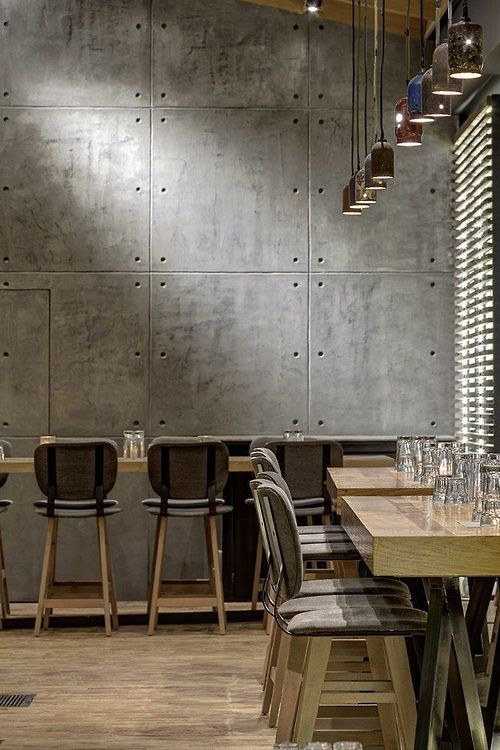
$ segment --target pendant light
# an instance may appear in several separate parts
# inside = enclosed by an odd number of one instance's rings
[[[438,42],[433,54],[432,71],[432,89],[433,93],[449,96],[456,96],[463,94],[463,84],[462,80],[450,77],[448,42],[440,44]],[[452,22],[452,0],[448,0],[448,30]]]
[[[481,77],[483,64],[483,30],[481,25],[472,23],[468,13],[468,0],[463,0],[463,7],[462,18],[458,23],[450,25],[448,33],[448,50],[450,73],[451,78],[468,79]]]
[[[367,121],[368,105],[367,101],[368,97],[368,61],[367,38],[367,0],[365,0],[364,7],[364,111],[364,123],[365,157],[364,164],[365,186],[370,189],[377,191],[386,189],[387,185],[386,181],[373,179],[371,171],[371,152],[368,151],[368,126]],[[374,43],[373,88],[373,129],[374,141],[377,141],[377,119],[378,115],[377,98],[377,69],[378,47],[378,10],[375,4],[374,13]]]
[[[385,48],[385,0],[382,0],[382,49],[380,71],[380,138],[373,146],[371,152],[371,174],[372,178],[385,180],[394,178],[394,152],[392,147],[385,138],[383,122],[383,83]]]
[[[376,203],[376,193],[371,189],[366,187],[364,167],[361,167],[360,156],[359,108],[359,94],[360,72],[360,47],[361,25],[361,0],[358,0],[358,19],[356,53],[357,61],[356,90],[356,139],[357,163],[355,187],[356,191],[356,203],[369,205]],[[365,17],[365,50],[366,48],[366,15]]]
[[[415,123],[426,123],[433,122],[433,118],[424,115],[422,107],[422,81],[425,69],[424,31],[423,0],[420,0],[420,45],[421,67],[421,72],[412,78],[409,82],[407,90],[407,104],[410,122]]]
[[[451,101],[448,96],[440,95],[433,92],[433,71],[431,66],[424,74],[422,80],[422,106],[423,114],[430,116],[434,119],[446,117],[451,117]],[[435,0],[435,25],[436,45],[439,46],[440,42],[440,10],[441,0]]]
[[[396,144],[399,146],[409,147],[420,146],[422,141],[422,125],[419,123],[411,122],[408,110],[408,100],[405,96],[397,102],[395,109],[395,128]],[[410,18],[410,4],[411,0],[407,0],[406,27],[405,33],[406,41],[406,83],[408,87],[410,73],[411,55]]]
[[[319,13],[322,5],[322,0],[306,0],[305,4],[305,8],[304,8],[306,13],[315,14]]]
[[[352,0],[352,85],[351,108],[351,149],[350,153],[351,157],[351,177],[348,184],[344,186],[342,196],[343,215],[361,215],[362,211],[362,207],[356,205],[355,197],[354,158],[354,118],[355,96],[355,78],[356,74],[355,55],[355,41],[354,14],[355,16],[354,4],[355,0]]]

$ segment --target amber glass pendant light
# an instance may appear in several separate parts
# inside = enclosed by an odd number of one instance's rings
[[[410,122],[415,123],[428,123],[434,121],[432,117],[424,115],[422,105],[422,81],[425,70],[424,26],[423,5],[423,0],[420,0],[420,45],[421,71],[409,81],[407,89],[407,105]]]
[[[377,180],[372,178],[371,167],[371,153],[368,149],[368,62],[367,35],[367,0],[365,0],[364,9],[364,119],[364,133],[365,157],[363,166],[365,179],[365,186],[372,190],[378,191],[387,189],[387,183],[382,180]],[[378,110],[377,101],[377,69],[378,47],[378,11],[377,4],[375,1],[374,8],[374,17],[373,21],[374,37],[373,87],[373,132],[374,142],[378,140],[377,127]]]
[[[463,84],[462,80],[450,77],[448,42],[440,43],[438,41],[433,54],[432,71],[432,93],[448,96],[457,96],[463,94]],[[448,0],[448,29],[451,25],[452,21],[452,0]]]
[[[360,215],[362,212],[362,208],[367,206],[361,206],[356,204],[356,191],[354,171],[354,151],[355,105],[355,86],[356,72],[355,49],[355,0],[352,0],[352,80],[351,113],[351,136],[350,140],[351,174],[348,184],[344,186],[342,194],[342,213],[345,215]]]
[[[483,64],[483,30],[481,25],[472,23],[468,13],[468,0],[463,0],[463,11],[461,20],[457,23],[450,25],[448,33],[448,58],[451,78],[464,79],[469,79],[481,77]]]
[[[451,116],[451,101],[449,97],[444,95],[440,95],[433,92],[433,70],[431,66],[424,74],[422,80],[422,106],[423,114],[431,117],[435,119]],[[435,25],[436,45],[440,46],[440,12],[441,0],[435,0]]]
[[[392,147],[385,138],[383,120],[383,81],[384,69],[385,47],[385,0],[382,0],[382,47],[380,71],[380,99],[379,103],[380,113],[380,138],[374,145],[371,150],[371,175],[372,179],[383,179],[381,180],[393,179],[394,175],[394,152]]]
[[[397,102],[395,109],[395,128],[396,144],[399,146],[409,147],[420,146],[422,142],[422,124],[410,121],[410,116],[408,110],[408,100],[405,96]],[[405,33],[406,41],[405,47],[406,55],[406,83],[408,87],[411,65],[411,47],[410,24],[410,4],[411,0],[407,0],[406,27]]]
[[[358,16],[357,39],[357,65],[356,88],[356,140],[357,162],[355,186],[356,194],[356,204],[368,205],[376,203],[376,192],[372,189],[366,186],[364,165],[361,167],[360,155],[359,102],[360,74],[360,48],[361,26],[361,0],[358,0]],[[365,34],[364,38],[365,60],[365,77],[366,75],[366,6],[365,9]],[[366,112],[365,114],[365,129],[366,127]],[[366,139],[366,129],[365,131],[365,141]]]

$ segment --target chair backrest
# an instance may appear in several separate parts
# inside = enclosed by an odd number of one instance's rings
[[[279,473],[281,473],[280,467],[276,455],[270,450],[266,448],[259,448],[253,450],[250,455],[255,476],[265,471],[269,471]]]
[[[286,492],[272,481],[264,481],[260,477],[252,481],[252,488],[259,504],[269,548],[271,573],[278,600],[287,600],[297,595],[302,587],[303,579],[303,560],[300,540],[293,506]]]
[[[11,457],[12,453],[12,447],[10,442],[2,439],[0,442],[0,447],[3,448],[4,455],[7,459],[7,457]],[[2,487],[6,482],[8,478],[8,473],[0,474],[0,487]]]
[[[208,499],[210,512],[215,515],[216,509],[215,497],[225,488],[228,477],[229,454],[225,444],[217,440],[205,440],[168,437],[154,439],[148,451],[148,473],[152,488],[161,498],[160,514],[166,514],[169,499],[181,500]]]
[[[301,499],[317,497],[328,499],[328,493],[326,487],[326,471],[328,467],[341,467],[343,463],[343,449],[338,441],[307,439],[301,442],[278,440],[280,441],[271,441],[266,445],[277,457],[282,474],[288,485],[293,499]]]
[[[48,515],[52,514],[55,500],[74,501],[95,500],[98,512],[102,512],[102,501],[114,486],[117,474],[117,446],[112,440],[62,440],[55,443],[38,445],[35,450],[34,457],[35,474],[39,488],[48,499]]]

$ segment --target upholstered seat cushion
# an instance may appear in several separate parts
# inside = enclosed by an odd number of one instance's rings
[[[58,507],[54,512],[54,516],[60,518],[88,518],[97,516],[97,510],[94,503],[92,508],[71,509]],[[116,505],[104,507],[104,516],[110,516],[122,512],[123,509],[115,502]],[[48,517],[48,513],[46,505],[43,507],[36,507],[35,509],[37,514]]]
[[[295,598],[287,601],[279,607],[279,613],[284,619],[288,620],[302,612],[311,612],[324,610],[333,607],[338,607],[342,609],[348,609],[364,607],[378,607],[394,609],[401,608],[412,608],[411,599],[397,594],[384,595],[359,593],[360,594],[340,594]]]
[[[338,594],[376,594],[383,595],[398,594],[407,598],[411,597],[410,596],[409,588],[401,581],[383,577],[375,578],[342,578],[338,579],[334,578],[303,581],[301,588],[297,596],[304,597]]]
[[[335,543],[340,542],[351,543],[349,536],[345,532],[342,534],[331,533],[318,534],[300,534],[299,537],[301,544]]]
[[[294,508],[305,509],[303,508],[317,507],[321,507],[323,513],[324,511],[324,502],[323,498],[307,498],[303,499],[293,499],[292,501]],[[245,504],[249,505],[253,505],[255,501],[253,497],[250,497],[245,500]]]
[[[424,634],[426,626],[426,612],[410,608],[392,607],[369,607],[360,608],[340,607],[333,607],[320,611],[314,611],[304,612],[293,617],[288,624],[288,631],[291,635],[312,637],[319,636],[348,636],[393,635],[405,635]]]
[[[326,542],[301,544],[302,557],[304,561],[319,560],[356,560],[360,559],[360,555],[355,545],[351,542],[336,541],[334,542]]]
[[[298,529],[299,535],[304,534],[322,534],[326,533],[333,534],[347,534],[343,527],[339,525],[298,525]]]
[[[3,499],[1,500],[0,501],[0,512],[6,511],[12,504],[12,502],[11,500]]]
[[[319,516],[324,514],[324,505],[323,504],[319,505],[313,505],[304,507],[300,507],[294,506],[294,510],[296,518],[304,518],[310,516]]]
[[[205,516],[209,515],[209,503],[208,499],[187,500],[168,500],[167,516],[184,517],[188,517]],[[152,498],[141,501],[150,514],[159,515],[161,502],[159,498]],[[219,515],[232,512],[233,508],[225,503],[221,498],[216,498],[216,514]]]

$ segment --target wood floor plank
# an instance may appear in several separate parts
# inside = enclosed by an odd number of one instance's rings
[[[261,687],[259,680],[266,644],[266,636],[261,624],[230,624],[226,636],[219,635],[216,626],[160,626],[155,638],[148,638],[146,628],[124,627],[106,639],[101,628],[46,631],[36,640],[30,631],[2,631],[0,638],[1,692],[30,692],[38,695],[28,709],[3,709],[1,713],[0,737],[6,750],[187,750],[201,748],[223,750],[272,748],[274,733],[260,713]]]

